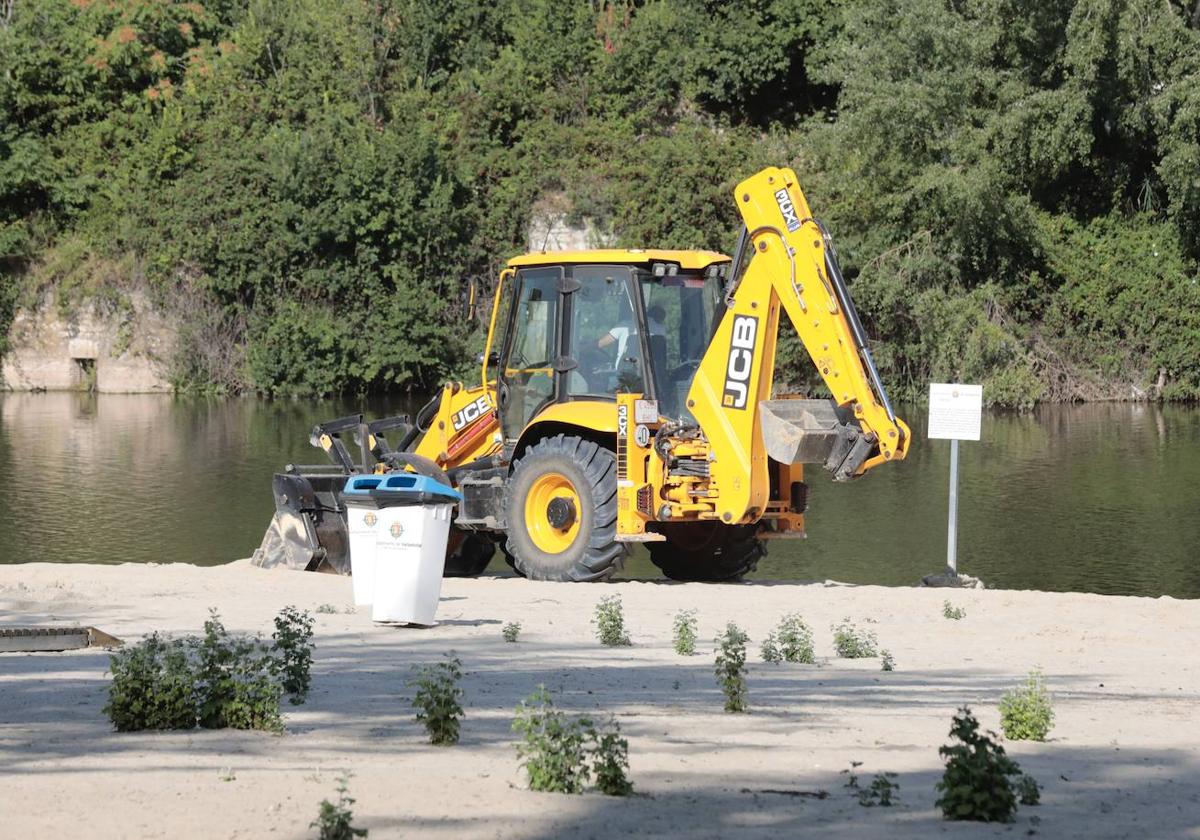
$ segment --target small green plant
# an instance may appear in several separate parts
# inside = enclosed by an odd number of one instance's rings
[[[736,624],[729,622],[724,633],[715,639],[717,646],[714,669],[717,681],[725,697],[724,709],[728,712],[745,712],[747,708],[746,703],[746,683],[745,678],[746,644],[750,639]]]
[[[603,794],[614,796],[626,796],[633,792],[633,786],[627,778],[628,764],[628,741],[620,735],[620,726],[613,718],[606,729],[592,732],[592,772],[595,778],[596,786]]]
[[[892,806],[900,788],[899,784],[895,782],[896,774],[890,772],[876,773],[869,787],[858,790],[858,797],[860,805],[867,807],[879,806],[884,807]]]
[[[602,597],[595,609],[593,620],[596,630],[598,639],[604,646],[629,646],[631,641],[625,627],[622,603],[619,594]]]
[[[889,650],[883,650],[880,655],[881,661],[881,670],[887,672],[894,671],[895,667],[895,661]]]
[[[949,600],[945,600],[943,604],[943,609],[942,613],[945,618],[951,620],[960,620],[966,617],[966,608],[957,607],[953,606]]]
[[[303,703],[311,686],[312,642],[314,619],[307,611],[301,612],[293,606],[286,606],[274,619],[275,631],[273,635],[274,647],[278,656],[283,690],[290,695],[290,702],[294,704]]]
[[[863,762],[852,760],[850,768],[840,771],[841,774],[847,774],[847,780],[844,787],[854,790],[859,790],[857,768],[861,766]]]
[[[586,785],[589,773],[586,748],[593,731],[591,721],[586,718],[570,718],[554,707],[551,696],[544,685],[539,685],[536,691],[518,706],[512,728],[523,737],[517,748],[518,756],[527,773],[531,790],[567,793],[581,793]]]
[[[817,660],[812,649],[812,631],[796,613],[792,613],[779,620],[779,625],[767,638],[779,645],[779,659],[786,662],[805,662],[810,665]],[[765,651],[762,659],[769,661],[780,661],[767,659]],[[762,645],[766,649],[766,642]]]
[[[137,644],[121,649],[110,657],[110,669],[113,678],[110,686],[109,699],[103,710],[118,731],[193,729],[197,719],[194,685],[194,640],[171,639],[155,633]]]
[[[340,611],[332,604],[328,603],[324,603],[316,607],[315,613],[320,614],[336,614]]]
[[[1037,782],[1032,776],[1022,773],[1017,779],[1016,784],[1016,788],[1020,804],[1027,806],[1036,806],[1040,804],[1040,787]]]
[[[512,643],[517,642],[522,626],[519,622],[508,622],[502,628],[502,636],[505,642]]]
[[[678,612],[675,616],[673,624],[673,639],[674,649],[677,654],[683,656],[694,656],[698,630],[697,610],[693,609],[686,609]]]
[[[1002,731],[1009,740],[1021,740],[1044,741],[1053,724],[1054,714],[1050,697],[1045,686],[1044,678],[1040,671],[1035,670],[1029,674],[1024,684],[1004,694],[999,703]]]
[[[778,641],[774,632],[772,630],[760,646],[760,655],[764,662],[775,664],[783,662],[783,655],[779,647]]]
[[[451,745],[458,742],[460,727],[459,719],[464,714],[459,700],[463,693],[458,683],[462,676],[461,661],[456,657],[444,662],[414,666],[415,677],[409,682],[417,687],[412,705],[417,711],[416,720],[424,724],[432,745]]]
[[[844,618],[841,623],[833,627],[835,651],[839,657],[852,659],[873,657],[877,655],[877,647],[878,643],[874,633],[859,628],[850,622],[850,618]]]
[[[958,742],[938,749],[946,764],[943,777],[936,787],[940,795],[936,803],[947,819],[992,822],[1010,822],[1018,805],[1012,777],[1020,775],[1019,767],[994,740],[995,732],[980,733],[979,724],[965,705],[955,715],[950,734]]]
[[[353,827],[352,805],[356,800],[348,795],[348,776],[340,776],[338,782],[338,799],[336,803],[332,803],[327,800],[322,801],[317,819],[310,823],[310,827],[317,828],[319,840],[351,840],[355,837],[368,837],[368,829]]]

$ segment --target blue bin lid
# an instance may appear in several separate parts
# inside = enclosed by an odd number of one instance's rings
[[[365,496],[369,495],[370,491],[377,489],[383,482],[384,476],[374,475],[356,475],[350,477],[344,486],[343,491],[343,495],[356,495]]]
[[[394,472],[379,477],[383,480],[377,487],[373,488],[373,492],[391,497],[410,495],[414,497],[426,497],[430,496],[443,497],[448,501],[459,501],[463,498],[460,493],[452,488],[430,477],[408,472]]]

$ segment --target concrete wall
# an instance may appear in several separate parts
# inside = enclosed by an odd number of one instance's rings
[[[527,244],[530,252],[548,251],[581,250],[612,247],[613,238],[597,228],[592,220],[586,218],[575,224],[570,223],[571,213],[568,199],[562,193],[552,193],[542,197],[532,208]]]
[[[141,293],[128,295],[132,309],[112,314],[99,310],[91,301],[80,304],[63,313],[51,298],[34,308],[17,311],[9,331],[9,351],[0,364],[0,386],[7,390],[62,390],[92,387],[97,391],[111,393],[149,393],[170,391],[164,364],[173,347],[174,329],[162,315],[156,312]]]

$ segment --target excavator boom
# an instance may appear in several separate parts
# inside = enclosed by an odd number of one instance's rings
[[[689,407],[718,456],[711,466],[712,480],[719,490],[719,517],[728,524],[755,520],[766,507],[769,491],[767,457],[785,464],[822,463],[837,480],[850,480],[885,462],[905,458],[910,440],[909,428],[896,417],[869,352],[866,337],[851,300],[827,231],[814,217],[791,169],[766,168],[738,185],[734,194],[745,225],[734,260],[734,277],[727,291],[726,310],[688,393]],[[832,396],[832,400],[772,399],[777,336],[781,310],[787,314]]]

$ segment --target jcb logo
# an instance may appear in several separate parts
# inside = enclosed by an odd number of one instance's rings
[[[788,232],[794,232],[800,228],[801,224],[796,213],[795,207],[786,187],[779,190],[775,193],[775,198],[783,216]]]
[[[749,387],[757,335],[757,316],[737,315],[733,320],[730,349],[728,356],[726,377],[723,390],[722,405],[727,408],[745,409],[748,403]]]
[[[490,410],[491,406],[490,402],[487,396],[483,396],[456,413],[452,417],[452,424],[455,431],[459,431],[471,423]]]

